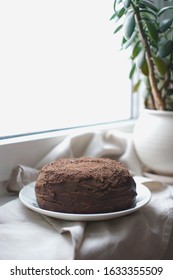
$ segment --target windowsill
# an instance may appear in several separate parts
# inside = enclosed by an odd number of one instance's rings
[[[30,141],[35,141],[45,139],[50,139],[56,137],[62,137],[66,136],[70,133],[80,132],[87,131],[91,131],[113,129],[115,128],[121,131],[130,133],[133,129],[134,124],[136,120],[134,119],[130,119],[132,120],[128,120],[113,122],[102,124],[95,125],[91,125],[80,127],[73,128],[61,129],[55,131],[45,132],[39,132],[23,135],[10,136],[5,138],[5,137],[0,138],[0,146],[2,145],[18,143]]]
[[[98,131],[102,130],[103,131],[107,130],[116,129],[120,131],[130,133],[132,132],[135,121],[134,119],[130,120],[99,125],[95,125],[81,128],[77,128],[64,130],[60,130],[55,132],[43,133],[12,138],[4,139],[0,140],[0,152],[1,156],[0,167],[0,181],[7,180],[9,176],[11,171],[17,164],[21,164],[30,166],[34,166],[38,161],[44,155],[48,152],[56,145],[62,141],[65,137],[71,133],[79,133],[91,131]]]

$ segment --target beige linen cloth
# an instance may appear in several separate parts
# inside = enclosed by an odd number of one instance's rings
[[[142,167],[137,157],[134,149],[131,135],[114,130],[107,131],[90,132],[68,135],[61,143],[56,146],[47,154],[42,157],[34,167],[24,166],[21,164],[14,168],[8,181],[4,183],[2,187],[7,188],[8,192],[18,193],[22,187],[31,182],[36,180],[39,168],[51,161],[59,158],[66,157],[92,156],[113,158],[124,163],[135,177],[136,182],[145,182],[146,186],[151,190],[152,197],[149,203],[139,210],[129,215],[105,221],[79,222],[66,221],[41,215],[25,207],[17,197],[6,203],[0,206],[0,259],[34,259],[53,259],[57,260],[84,259],[95,259],[99,260],[106,259],[151,259],[172,258],[166,255],[173,225],[173,186],[164,185],[158,182],[151,181],[146,178],[142,177]]]

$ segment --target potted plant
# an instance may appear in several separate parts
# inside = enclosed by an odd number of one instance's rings
[[[139,118],[134,130],[134,144],[138,155],[145,167],[155,173],[173,176],[173,87],[173,10],[172,1],[163,1],[163,6],[159,8],[158,1],[140,0],[115,0],[113,6],[114,12],[110,20],[114,20],[116,25],[115,34],[122,31],[122,49],[132,48],[130,58],[132,63],[132,67],[129,74],[129,78],[133,80],[133,91],[137,92],[142,86],[145,92],[144,99],[145,109]]]

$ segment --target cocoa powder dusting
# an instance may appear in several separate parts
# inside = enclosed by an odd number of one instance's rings
[[[98,181],[102,183],[108,179],[110,183],[112,179],[114,183],[121,183],[125,179],[130,176],[128,170],[120,163],[114,160],[109,159],[105,158],[94,158],[84,157],[82,158],[60,159],[49,164],[43,167],[40,172],[40,177],[42,177],[41,174],[44,174],[44,180],[53,183],[59,183],[71,181],[72,182],[78,182],[84,180],[94,180]]]

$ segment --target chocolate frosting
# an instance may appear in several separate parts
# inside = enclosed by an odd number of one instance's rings
[[[126,167],[120,163],[114,160],[103,158],[75,158],[73,159],[60,159],[45,166],[41,169],[36,184],[36,189],[35,187],[37,201],[40,207],[48,210],[69,213],[97,213],[112,212],[126,209],[135,205],[136,191],[136,184]]]

